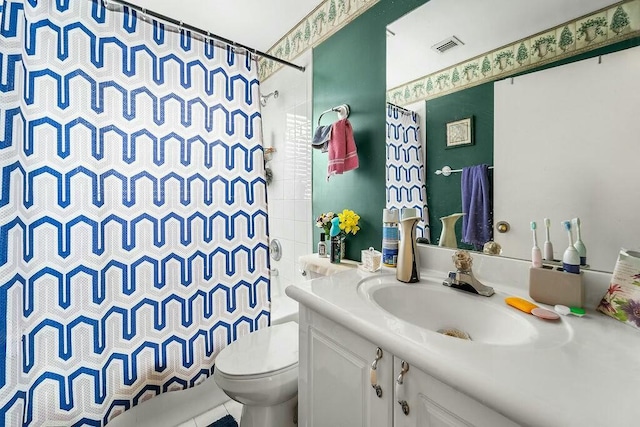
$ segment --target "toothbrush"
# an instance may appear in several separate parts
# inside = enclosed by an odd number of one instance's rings
[[[536,231],[537,225],[535,221],[532,221],[530,224],[533,235],[532,261],[532,267],[542,267],[542,257],[540,248],[538,246],[537,237],[537,233]]]
[[[554,309],[557,313],[565,316],[568,315],[573,315],[579,317],[580,317],[584,316],[586,312],[583,308],[577,307],[570,307],[563,305],[556,305],[555,304]]]
[[[563,265],[563,270],[566,272],[578,274],[580,273],[580,256],[578,252],[575,248],[573,244],[573,237],[571,231],[571,221],[563,221],[562,224],[564,228],[567,232],[569,241],[569,246],[564,252],[562,261]]]
[[[544,219],[546,231],[546,240],[544,244],[544,259],[548,261],[553,261],[554,258],[553,253],[553,248],[552,244],[550,240],[550,231],[551,221],[548,217]]]
[[[581,239],[581,230],[580,228],[581,222],[579,218],[574,218],[572,221],[576,228],[577,232],[577,239],[574,245],[575,249],[578,251],[580,258],[580,265],[585,267],[587,258],[587,250],[584,244]]]

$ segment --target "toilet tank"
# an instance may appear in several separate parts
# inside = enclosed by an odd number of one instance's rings
[[[303,281],[310,280],[309,275],[301,269],[297,267],[293,277],[285,275],[280,275],[277,268],[271,269],[271,325],[282,324],[291,321],[298,322],[298,311],[299,309],[298,302],[287,296],[285,290],[287,286]]]
[[[317,278],[323,277],[322,273],[303,268],[303,264],[300,264],[293,280],[287,280],[280,276],[272,276],[271,325],[275,325],[285,323],[289,321],[293,321],[298,322],[298,313],[299,309],[298,302],[287,296],[284,291],[287,286],[305,281],[311,280]]]
[[[322,258],[315,254],[308,254],[300,257],[298,261],[298,267],[293,279],[280,275],[277,268],[272,269],[271,274],[271,325],[281,324],[290,321],[298,322],[298,302],[287,296],[284,290],[287,286],[337,273],[338,272],[357,267],[357,262],[349,260],[344,260],[338,264],[331,264],[328,258]]]
[[[358,262],[351,260],[344,259],[339,263],[331,263],[328,257],[319,257],[317,253],[300,256],[298,260],[299,270],[304,279],[309,280],[321,277],[328,276],[358,267]]]
[[[301,271],[301,275],[308,280],[311,280],[317,278],[324,277],[324,275],[318,272],[317,272],[310,270],[306,270],[302,269]]]

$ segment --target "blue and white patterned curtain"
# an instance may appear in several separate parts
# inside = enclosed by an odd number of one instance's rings
[[[429,238],[429,227],[426,193],[424,155],[420,137],[419,117],[417,113],[405,111],[387,102],[386,114],[386,209],[415,208],[422,220],[418,224],[416,230],[416,236]]]
[[[123,411],[159,393],[195,386],[211,374],[216,354],[234,339],[269,323],[269,288],[266,199],[256,63],[245,54],[194,38],[191,34],[136,15],[132,10],[109,11],[100,0],[6,0],[0,3],[0,332],[0,425],[103,425]]]

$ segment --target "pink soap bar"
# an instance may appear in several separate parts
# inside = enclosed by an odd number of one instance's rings
[[[543,308],[537,307],[530,312],[535,316],[543,319],[550,320],[556,320],[560,318],[559,314],[558,314],[554,312]]]

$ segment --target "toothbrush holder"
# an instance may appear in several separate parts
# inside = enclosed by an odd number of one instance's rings
[[[543,267],[530,267],[529,286],[529,294],[531,298],[538,302],[551,305],[561,304],[571,307],[584,307],[584,296],[583,273],[576,274],[563,271],[559,268],[543,265]]]

